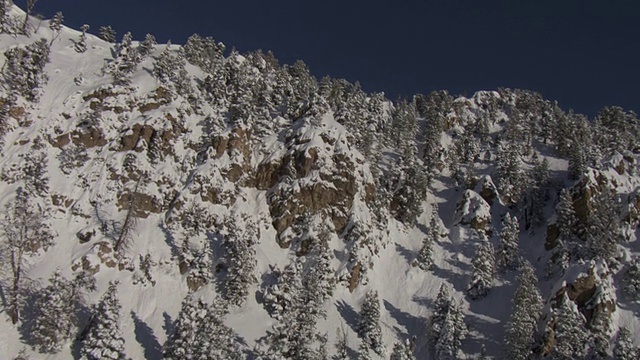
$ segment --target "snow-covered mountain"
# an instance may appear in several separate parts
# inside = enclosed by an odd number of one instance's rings
[[[606,108],[594,120],[566,111],[532,91],[503,89],[479,92],[468,98],[436,92],[395,103],[341,79],[313,79],[303,62],[281,66],[271,53],[238,54],[210,38],[193,35],[185,45],[156,44],[151,35],[138,42],[126,33],[118,43],[60,25],[62,18],[41,21],[33,18],[24,26],[25,13],[5,0],[0,0],[0,136],[1,280],[0,353],[2,358],[61,359],[89,358],[176,359],[335,359],[528,358],[604,358],[640,347],[640,268],[638,234],[640,218],[640,122],[635,114],[616,107]],[[113,40],[109,29],[101,29],[102,38]]]

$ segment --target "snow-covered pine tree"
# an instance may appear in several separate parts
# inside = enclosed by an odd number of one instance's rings
[[[507,212],[502,221],[502,229],[499,235],[499,240],[496,258],[496,267],[502,271],[516,269],[518,265],[520,256],[519,257],[518,244],[520,230],[517,217],[511,215]]]
[[[306,277],[313,278],[316,283],[318,299],[323,302],[331,298],[333,294],[336,284],[335,272],[331,265],[332,257],[329,246],[325,242],[321,241],[315,245],[313,251],[310,253],[314,255],[312,259],[307,260],[309,265],[309,273]]]
[[[525,188],[525,178],[523,174],[521,157],[518,146],[512,143],[506,142],[499,143],[498,152],[496,176],[498,189],[504,201],[510,203],[518,203]]]
[[[588,225],[585,231],[586,249],[586,256],[591,259],[601,258],[610,263],[617,254],[617,246],[625,240],[621,230],[620,209],[616,195],[612,190],[605,186],[600,193],[594,197],[592,210],[589,212],[587,222]]]
[[[638,349],[633,345],[633,341],[631,332],[625,327],[621,327],[616,337],[613,350],[613,360],[638,360]]]
[[[552,359],[565,360],[583,358],[586,354],[589,337],[588,331],[586,330],[584,317],[579,312],[575,304],[568,297],[565,292],[561,297],[559,306],[555,311],[556,315],[555,330],[555,345],[551,353]]]
[[[407,342],[395,341],[392,352],[390,356],[390,360],[414,360],[416,359],[411,348]]]
[[[487,295],[492,286],[494,277],[495,257],[495,251],[492,244],[485,238],[483,238],[476,251],[476,253],[472,261],[472,265],[474,269],[471,281],[467,288],[467,292],[471,299],[480,299]]]
[[[537,287],[538,280],[534,270],[530,263],[524,262],[520,268],[520,272],[518,276],[518,286],[513,298],[513,310],[510,319],[506,325],[506,333],[504,343],[503,353],[505,359],[520,360],[525,360],[529,359],[532,353],[532,348],[535,342],[535,335],[542,308],[542,298],[540,292]]]
[[[83,53],[87,50],[87,46],[86,42],[87,32],[90,28],[90,26],[86,24],[85,24],[81,26],[81,33],[79,38],[77,42],[74,43],[74,50],[79,53]]]
[[[132,41],[132,34],[128,31],[123,37],[120,43],[116,44],[114,51],[114,59],[109,65],[109,71],[111,74],[114,84],[119,85],[128,85],[130,81],[129,76],[131,74],[135,71],[140,61],[139,55],[137,49],[133,48]]]
[[[99,37],[103,40],[110,43],[115,43],[116,41],[116,33],[114,29],[110,26],[101,26],[99,29]]]
[[[223,299],[215,298],[212,305],[204,305],[205,315],[201,322],[199,323],[196,331],[195,342],[193,346],[193,358],[200,360],[240,360],[245,358],[240,347],[237,336],[233,330],[224,324],[224,318],[228,312],[225,305]]]
[[[292,304],[299,295],[299,290],[302,286],[302,262],[298,260],[294,260],[282,270],[277,269],[273,271],[276,278],[276,283],[264,289],[264,305],[270,316],[281,321],[283,315],[292,305]]]
[[[391,210],[395,218],[408,226],[413,226],[422,212],[422,201],[425,199],[428,186],[428,179],[423,167],[418,161],[417,155],[417,150],[414,144],[404,147],[404,151],[396,166],[396,169],[392,170],[390,175],[394,178],[388,184],[388,191],[392,194],[391,205]]]
[[[39,98],[40,90],[47,82],[48,78],[44,70],[45,66],[50,60],[50,49],[49,45],[45,39],[40,39],[33,43],[24,47],[20,46],[16,46],[9,49],[4,53],[6,60],[1,70],[2,72],[3,86],[6,90],[22,96],[29,101],[34,102]]]
[[[423,239],[421,250],[420,248],[416,261],[419,267],[424,270],[427,271],[431,269],[434,263],[433,254],[433,248],[434,244],[438,241],[440,237],[438,219],[439,219],[438,214],[437,207],[435,204],[432,211],[429,227],[428,235]]]
[[[0,244],[0,265],[5,269],[2,269],[4,288],[4,294],[3,299],[6,312],[14,325],[20,320],[20,314],[24,304],[25,286],[25,263],[27,258],[38,253],[40,249],[46,250],[54,244],[53,233],[46,221],[44,212],[41,206],[35,203],[28,193],[21,188],[18,188],[15,200],[7,204],[4,216],[0,223],[0,234],[4,239]]]
[[[219,71],[223,63],[223,55],[225,48],[224,44],[217,42],[211,37],[204,38],[198,34],[193,34],[181,48],[181,53],[184,59],[190,63],[201,68],[205,72],[209,74],[214,74]]]
[[[95,287],[95,282],[92,276],[83,272],[79,273],[73,281],[65,279],[57,270],[49,280],[49,285],[42,290],[38,296],[34,307],[37,312],[32,334],[40,352],[47,353],[55,353],[61,350],[63,343],[71,338],[77,325],[79,307],[84,301],[84,295],[86,291],[93,291]]]
[[[468,330],[464,321],[464,315],[460,305],[452,302],[442,324],[440,331],[440,335],[434,347],[435,351],[435,359],[440,360],[450,360],[459,359],[458,353],[462,345],[462,342],[466,337]]]
[[[225,259],[227,272],[226,275],[224,298],[232,305],[240,306],[244,304],[249,294],[248,290],[251,285],[257,281],[255,274],[256,263],[254,246],[257,241],[257,226],[251,221],[245,221],[241,228],[236,219],[229,218],[224,221],[225,226],[222,235],[224,239],[223,246],[226,251]]]
[[[170,43],[168,43],[165,49],[157,58],[154,62],[153,65],[152,73],[158,82],[181,94],[180,87],[185,84],[182,84],[185,70],[186,62],[181,52],[177,53],[170,49]],[[206,82],[206,78],[205,80],[202,82]]]
[[[145,38],[139,45],[137,49],[139,55],[141,60],[143,60],[147,58],[151,53],[154,49],[157,44],[157,42],[155,36],[151,34],[146,34]]]
[[[54,34],[49,44],[50,47],[53,43],[59,36],[62,30],[62,26],[64,19],[63,13],[61,12],[57,12],[51,20],[50,19],[49,26],[50,29]]]
[[[175,323],[173,332],[168,337],[163,346],[163,359],[172,360],[195,359],[196,353],[196,346],[198,338],[198,332],[203,322],[207,315],[207,305],[200,299],[197,300],[190,295],[183,300],[181,310]]]
[[[636,300],[640,300],[640,257],[635,257],[630,261],[624,276],[624,292],[632,299]]]
[[[569,189],[563,189],[561,192],[558,204],[556,208],[557,219],[557,223],[562,239],[567,242],[573,241],[576,235],[577,231],[578,220],[576,216],[571,193]]]
[[[310,271],[302,278],[300,282],[296,282],[287,295],[290,303],[282,312],[277,324],[273,326],[273,331],[269,333],[266,339],[268,346],[260,356],[266,360],[278,360],[284,358],[321,360],[325,359],[327,336],[317,332],[316,325],[321,318],[325,318],[326,314],[322,306],[324,294],[320,289],[320,278],[317,272]]]
[[[363,340],[360,344],[358,348],[358,355],[357,360],[372,360],[371,354],[371,350],[368,345],[366,341]]]
[[[380,356],[384,356],[385,348],[382,339],[382,330],[380,324],[380,302],[378,292],[374,290],[369,290],[366,294],[361,308],[359,320],[357,328],[359,337],[367,344],[367,346]]]
[[[434,303],[434,307],[433,314],[430,320],[430,334],[429,338],[432,345],[435,345],[439,339],[443,324],[449,310],[452,305],[452,300],[449,291],[448,287],[444,282],[440,288],[438,294]]]
[[[213,277],[211,246],[209,241],[205,241],[201,249],[196,250],[191,256],[191,251],[187,249],[183,249],[182,254],[189,266],[187,278],[187,283],[191,291],[194,291],[211,281]]]
[[[607,307],[603,307],[601,310],[596,311],[589,325],[589,329],[592,335],[591,335],[589,343],[589,357],[593,359],[602,359],[607,357],[611,335],[611,324],[610,318],[611,316]]]
[[[10,18],[9,14],[11,3],[7,0],[0,0],[0,33],[9,33],[10,31]]]
[[[120,312],[121,306],[117,296],[117,283],[110,282],[108,289],[101,299],[92,309],[92,313],[85,338],[82,341],[80,352],[82,360],[101,360],[105,359],[114,360],[123,360],[127,358],[124,352],[124,345],[125,341],[120,330]]]

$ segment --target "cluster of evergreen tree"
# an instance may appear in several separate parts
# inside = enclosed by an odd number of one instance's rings
[[[463,341],[468,333],[467,327],[464,321],[464,315],[460,305],[450,296],[447,284],[442,284],[435,301],[433,313],[430,323],[430,341],[433,347],[435,358],[439,360],[446,360],[458,358],[458,353],[461,347]]]
[[[174,359],[233,360],[239,360],[245,358],[237,336],[233,330],[224,324],[224,318],[228,312],[225,303],[222,299],[216,298],[211,305],[206,303],[201,299],[197,299],[192,296],[187,296],[183,301],[181,310],[174,325],[174,329],[163,346],[163,359]]]

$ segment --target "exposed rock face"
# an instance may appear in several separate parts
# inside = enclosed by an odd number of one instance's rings
[[[153,196],[143,193],[137,192],[133,195],[135,198],[131,200],[132,194],[129,192],[125,192],[118,197],[117,205],[121,211],[127,210],[130,204],[133,204],[133,215],[138,218],[147,218],[151,212],[156,214],[161,213],[163,209],[162,205],[162,201]]]
[[[489,206],[493,206],[495,200],[500,198],[499,193],[490,175],[483,175],[478,181],[474,190],[477,193],[486,201]]]
[[[472,190],[466,190],[463,194],[461,199],[457,203],[456,208],[454,224],[467,225],[479,232],[488,235],[492,234],[490,205],[479,194]]]
[[[592,321],[598,313],[605,313],[610,319],[616,308],[615,289],[613,285],[612,274],[604,261],[593,261],[589,264],[575,265],[568,269],[564,277],[561,281],[562,286],[556,291],[553,294],[549,301],[552,309],[557,307],[564,295],[567,294],[569,300],[574,302],[580,312],[585,317],[588,328]],[[548,355],[552,350],[555,343],[554,335],[555,317],[550,316],[547,322],[549,331],[544,340],[541,349],[542,355]]]
[[[576,215],[581,222],[587,223],[589,214],[593,208],[593,197],[599,193],[605,188],[615,189],[617,186],[615,179],[612,179],[600,171],[591,169],[571,190]]]
[[[341,126],[336,124],[339,128],[332,127],[325,124],[321,126],[310,124],[308,120],[300,120],[300,126],[286,138],[285,151],[281,156],[272,157],[257,166],[254,184],[258,189],[270,189],[269,204],[274,226],[279,235],[278,240],[280,246],[286,249],[291,243],[291,237],[282,234],[303,217],[321,214],[328,217],[332,222],[337,234],[343,233],[347,225],[352,207],[356,199],[367,200],[371,192],[376,193],[373,183],[364,179],[366,171],[362,166],[363,161],[355,156],[353,151],[343,151],[352,147],[340,132]]]

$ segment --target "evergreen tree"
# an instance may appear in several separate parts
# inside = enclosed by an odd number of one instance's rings
[[[198,333],[207,315],[207,305],[201,300],[196,300],[190,295],[183,300],[181,310],[175,323],[173,332],[169,335],[163,346],[163,359],[177,360],[182,359],[196,359],[196,346],[198,339]]]
[[[603,187],[602,191],[593,198],[593,205],[592,209],[589,213],[587,221],[586,238],[587,257],[591,259],[597,258],[601,258],[609,262],[617,255],[617,246],[624,241],[624,237],[621,231],[620,220],[620,210],[615,193],[607,187]]]
[[[20,46],[9,48],[4,54],[6,61],[2,68],[3,86],[9,91],[22,96],[29,101],[35,102],[38,98],[40,89],[47,83],[48,78],[44,71],[45,66],[49,61],[50,48],[45,39],[41,39],[33,43],[24,47]]]
[[[268,347],[261,356],[265,359],[274,360],[283,358],[320,360],[326,358],[326,345],[327,339],[326,335],[317,333],[316,325],[320,319],[326,318],[326,314],[322,306],[324,301],[322,292],[320,288],[320,278],[318,272],[310,271],[298,282],[294,286],[288,294],[290,303],[281,314],[279,322],[273,327],[273,331],[267,335]]]
[[[99,29],[99,37],[103,40],[110,43],[115,43],[116,41],[116,33],[114,29],[110,26],[101,26]]]
[[[11,20],[9,15],[11,4],[9,0],[0,0],[0,33],[8,33],[10,32],[11,24]]]
[[[361,307],[359,323],[357,328],[359,336],[367,346],[380,356],[384,356],[384,345],[382,341],[382,331],[380,325],[380,308],[378,292],[373,290],[371,290],[366,293],[365,299]]]
[[[551,354],[553,359],[571,359],[582,358],[586,355],[586,351],[589,338],[588,332],[585,327],[585,321],[583,316],[579,313],[575,304],[571,302],[565,292],[560,300],[560,304],[556,310],[555,337],[556,342]]]
[[[35,318],[35,323],[32,335],[40,351],[44,353],[56,353],[62,349],[63,342],[70,339],[78,321],[77,315],[79,311],[79,307],[84,301],[84,294],[87,290],[91,291],[95,290],[95,279],[83,272],[79,273],[73,281],[69,281],[62,276],[58,270],[49,280],[49,285],[41,291],[34,307],[38,313]]]
[[[86,39],[87,35],[87,31],[90,29],[89,25],[85,24],[81,26],[81,34],[78,41],[74,43],[74,48],[76,52],[80,53],[84,53],[87,49]]]
[[[363,340],[360,344],[358,350],[358,360],[372,360],[371,353],[369,346],[366,341]]]
[[[463,341],[468,333],[466,325],[464,322],[464,315],[459,305],[452,302],[447,313],[446,314],[440,330],[440,335],[435,345],[435,359],[440,360],[451,360],[458,359],[458,353]]]
[[[556,208],[557,218],[557,223],[560,233],[560,235],[564,241],[571,241],[575,239],[578,222],[578,220],[574,209],[572,196],[569,189],[563,189],[561,192],[558,204]]]
[[[62,26],[64,19],[63,13],[61,12],[57,12],[51,20],[50,19],[49,26],[50,30],[54,33],[54,37],[50,40],[49,46],[51,46],[55,40],[56,39],[58,38],[62,30]]]
[[[223,245],[226,250],[226,255],[225,259],[227,266],[227,270],[224,297],[230,304],[240,306],[244,304],[249,294],[249,287],[258,280],[255,275],[256,262],[254,245],[257,243],[257,229],[255,224],[251,221],[245,222],[242,228],[232,219],[225,220],[225,228]]]
[[[429,230],[427,236],[423,240],[422,246],[420,250],[416,259],[418,266],[422,269],[426,271],[430,270],[434,264],[433,253],[433,248],[434,244],[438,241],[440,236],[439,232],[438,215],[437,210],[437,206],[434,205],[429,226]]]
[[[518,147],[512,143],[500,143],[498,148],[497,169],[496,180],[497,178],[497,186],[501,196],[505,202],[514,204],[518,202],[526,186],[525,181],[525,177],[522,170],[522,162],[520,153]]]
[[[266,288],[264,292],[264,305],[270,316],[276,319],[281,320],[284,313],[290,309],[293,303],[298,296],[298,292],[302,285],[302,263],[298,261],[294,261],[286,266],[283,270],[276,269],[274,273],[276,276],[276,283]]]
[[[518,247],[519,233],[520,232],[518,218],[507,213],[502,220],[502,230],[499,235],[499,240],[496,259],[496,263],[498,268],[503,271],[517,268],[520,256],[519,255]]]
[[[396,341],[393,348],[390,358],[390,360],[414,360],[416,359],[411,348],[409,344],[398,341]]]
[[[156,38],[151,34],[147,34],[144,39],[139,45],[137,50],[141,59],[143,59],[147,58],[154,49],[157,44]]]
[[[485,237],[477,248],[475,256],[472,261],[472,265],[474,269],[471,281],[467,288],[467,291],[471,299],[479,299],[487,295],[492,286],[494,275],[495,258],[494,255],[495,251],[491,243],[486,238]]]
[[[631,332],[625,327],[621,327],[615,340],[613,352],[613,359],[618,360],[638,360],[638,351],[634,346]]]
[[[513,298],[513,311],[509,321],[506,326],[506,333],[503,350],[505,359],[520,360],[525,360],[529,359],[532,353],[532,348],[535,342],[535,335],[537,328],[537,322],[540,317],[542,308],[542,298],[537,286],[538,279],[536,278],[534,270],[528,262],[522,264],[518,278],[518,286]]]
[[[610,315],[607,307],[603,307],[602,309],[596,310],[590,324],[589,329],[592,335],[589,344],[589,354],[592,359],[599,359],[606,358],[609,347],[609,342],[611,337],[610,330]]]
[[[233,330],[224,324],[224,317],[228,313],[221,299],[215,299],[212,306],[203,306],[206,313],[202,320],[198,325],[195,338],[195,344],[193,345],[194,359],[209,360],[240,360],[244,358],[241,351],[238,341],[237,336]]]
[[[636,300],[640,300],[640,257],[634,257],[630,262],[628,268],[625,273],[624,278],[624,291],[631,299]]]
[[[3,299],[6,311],[14,325],[20,320],[20,313],[24,305],[25,285],[25,263],[27,258],[38,253],[40,249],[46,250],[54,244],[52,231],[45,221],[44,210],[36,204],[22,188],[18,188],[16,199],[7,205],[4,217],[0,223],[0,233],[4,239],[0,244],[0,264],[3,268],[4,295]]]
[[[430,321],[430,336],[429,336],[431,344],[434,345],[438,342],[443,326],[446,317],[452,305],[452,300],[449,291],[448,287],[443,283],[440,288],[434,304],[433,314]]]
[[[198,34],[194,34],[188,38],[186,43],[181,49],[181,53],[184,59],[190,63],[201,68],[205,72],[209,74],[214,74],[220,70],[223,63],[223,55],[225,48],[224,44],[216,42],[213,38],[209,37],[203,38]]]
[[[180,53],[175,53],[170,48],[170,42],[154,62],[153,66],[152,73],[158,82],[171,88],[178,90],[179,85],[184,74],[186,63],[183,57]]]
[[[117,297],[117,283],[111,282],[107,291],[98,303],[93,307],[90,322],[88,326],[86,337],[83,339],[80,352],[82,360],[100,360],[105,359],[122,360],[127,359],[124,353],[124,339],[121,334],[119,322],[121,305]]]
[[[113,60],[108,67],[115,85],[128,85],[130,81],[128,77],[135,71],[140,61],[139,55],[136,49],[133,48],[132,41],[132,36],[130,32],[127,32],[123,37],[121,42],[115,46],[114,56]]]
[[[391,210],[397,220],[401,221],[408,226],[414,226],[418,217],[422,212],[422,202],[426,197],[428,183],[428,179],[423,167],[419,163],[416,154],[416,147],[412,145],[405,147],[403,155],[399,160],[395,168],[390,171],[392,178],[386,184],[387,191],[392,195],[391,204]]]

